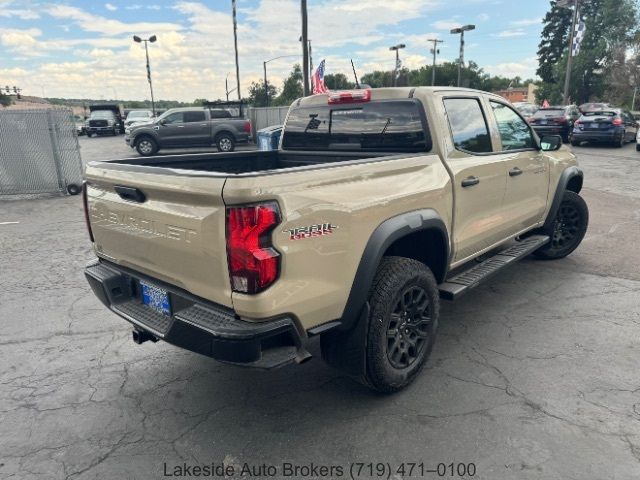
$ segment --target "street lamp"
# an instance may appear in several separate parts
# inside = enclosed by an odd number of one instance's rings
[[[393,87],[397,86],[397,82],[399,65],[400,61],[399,56],[399,50],[402,49],[406,48],[406,44],[398,44],[389,48],[390,51],[395,51],[396,55],[396,61],[394,71]]]
[[[281,56],[275,57],[271,59],[267,60],[263,62],[264,76],[265,101],[265,106],[268,106],[269,102],[268,92],[267,71],[267,63],[283,58],[296,57],[298,57],[298,55],[283,55]]]
[[[464,37],[464,32],[467,31],[475,30],[475,25],[466,25],[461,27],[453,29],[449,32],[452,34],[460,34],[460,54],[458,66],[458,75],[457,86],[460,87],[461,85],[461,70],[464,63],[464,44],[465,46]]]
[[[153,43],[158,39],[154,34],[147,39],[142,39],[138,36],[134,34],[133,39],[136,43],[144,42],[145,47],[146,59],[147,76],[150,88],[152,107],[153,116],[156,117],[155,104],[152,83],[150,65],[149,60],[148,47],[148,43]]]

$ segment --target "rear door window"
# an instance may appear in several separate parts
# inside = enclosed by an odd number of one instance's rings
[[[164,120],[165,124],[171,124],[182,123],[183,121],[183,112],[176,112],[167,116]]]
[[[422,113],[422,106],[417,100],[401,100],[399,101],[375,101],[361,104],[339,105],[320,105],[291,108],[283,135],[283,148],[294,150],[298,149],[313,150],[354,150],[373,151],[418,152],[431,150],[431,142]]]
[[[478,99],[472,98],[451,98],[443,100],[444,102],[455,147],[459,150],[475,153],[488,153],[492,152],[491,140],[487,124],[481,107]]]
[[[205,112],[203,111],[186,111],[184,112],[183,121],[186,123],[200,122],[205,121]]]

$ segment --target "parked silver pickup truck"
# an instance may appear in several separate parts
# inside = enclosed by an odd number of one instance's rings
[[[186,107],[170,109],[153,121],[132,126],[125,131],[125,141],[131,148],[135,148],[140,155],[147,156],[154,155],[159,149],[215,145],[222,152],[233,152],[237,143],[247,143],[251,138],[251,124],[249,120],[239,117],[234,117],[228,110],[205,107]]]

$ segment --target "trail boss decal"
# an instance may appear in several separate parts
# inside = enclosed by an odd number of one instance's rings
[[[338,228],[338,226],[333,225],[330,223],[319,224],[311,225],[303,227],[299,227],[282,231],[290,235],[290,240],[299,240],[309,238],[322,236],[332,234],[334,230]]]

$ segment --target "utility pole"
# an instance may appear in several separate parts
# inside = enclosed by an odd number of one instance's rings
[[[460,53],[458,65],[458,75],[457,86],[460,87],[461,85],[461,77],[462,67],[464,64],[464,44],[465,46],[464,37],[464,32],[467,31],[475,30],[475,25],[466,25],[459,28],[452,29],[450,32],[452,34],[460,34]]]
[[[237,84],[236,88],[238,96],[238,100],[241,101],[240,81],[239,66],[238,56],[237,33],[237,29],[236,6],[236,0],[232,0],[233,20],[234,43],[235,55],[236,79]]]
[[[443,40],[435,39],[429,39],[428,41],[433,43],[433,47],[431,50],[432,55],[433,53],[432,75],[432,86],[435,86],[435,82],[436,74],[435,76],[436,68],[436,57],[438,53],[439,55],[439,50],[437,47],[438,43],[444,43],[444,41]]]
[[[393,80],[393,86],[396,87],[397,85],[397,78],[398,80],[400,62],[399,55],[399,50],[402,49],[406,48],[406,44],[398,44],[389,48],[390,51],[395,51],[396,60],[395,64]]]
[[[309,73],[309,45],[308,41],[307,8],[307,0],[301,0],[302,29],[303,64],[303,77],[304,95],[307,96],[310,94],[309,83],[310,76]]]
[[[579,17],[579,6],[580,0],[561,0],[557,2],[557,6],[561,8],[567,8],[573,5],[574,8],[569,39],[569,44],[567,66],[565,76],[565,81],[563,93],[563,104],[566,105],[569,103],[569,89],[571,77],[573,54],[573,45],[576,25]]]

